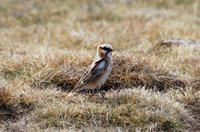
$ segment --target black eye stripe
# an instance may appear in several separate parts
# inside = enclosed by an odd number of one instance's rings
[[[101,47],[101,49],[106,50],[112,50],[109,48],[105,47]]]

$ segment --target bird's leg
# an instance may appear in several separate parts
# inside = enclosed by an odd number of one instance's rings
[[[100,89],[101,89],[101,86],[98,86],[97,89],[99,93],[100,93],[103,98],[105,98],[103,93],[102,93]]]
[[[91,93],[90,97],[94,96],[95,92],[94,94],[94,89],[91,89]]]

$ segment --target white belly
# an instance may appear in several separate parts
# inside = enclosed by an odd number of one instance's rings
[[[102,77],[99,81],[98,86],[100,86],[104,84],[108,77],[111,72],[112,68],[112,67],[109,63],[109,65],[106,71],[102,76]]]

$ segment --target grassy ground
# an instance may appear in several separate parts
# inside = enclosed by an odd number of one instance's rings
[[[156,0],[152,1],[146,0],[76,0],[72,1],[68,0],[34,0],[30,1],[22,0],[5,0],[0,2],[0,113],[0,130],[5,131],[39,131],[43,130],[52,131],[58,130],[85,131],[161,131],[173,131],[200,130],[200,45],[176,45],[166,46],[160,45],[160,41],[164,39],[180,38],[187,39],[200,39],[200,2],[193,0]],[[82,94],[75,96],[68,96],[68,92],[74,87],[94,57],[97,45],[107,43],[112,44],[115,52],[113,52],[114,64],[112,74],[103,87],[106,99],[97,94],[91,98],[88,94]]]

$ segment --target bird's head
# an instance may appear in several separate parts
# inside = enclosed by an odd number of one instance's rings
[[[104,58],[108,58],[112,57],[112,52],[113,50],[112,45],[108,44],[103,44],[99,46],[98,45],[97,52],[99,53],[100,57]]]

